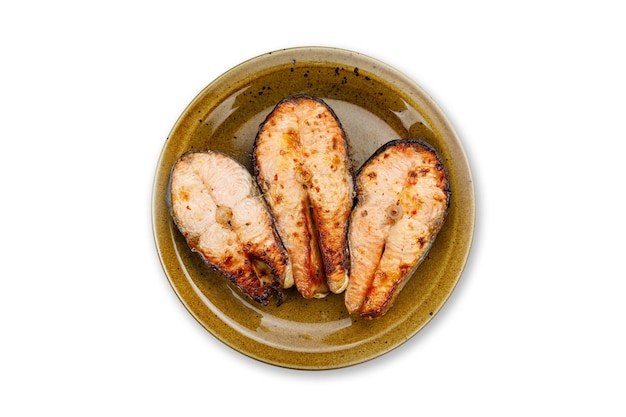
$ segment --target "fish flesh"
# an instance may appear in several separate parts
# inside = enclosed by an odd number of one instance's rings
[[[320,99],[304,95],[299,95],[286,98],[278,103],[260,126],[254,143],[253,154],[254,174],[274,217],[277,229],[291,261],[295,286],[304,298],[322,298],[330,292],[339,293],[344,291],[348,283],[349,255],[347,240],[348,221],[355,196],[352,166],[348,153],[347,140],[339,120],[331,108]]]
[[[378,318],[385,314],[393,304],[398,294],[425,257],[445,221],[451,197],[447,173],[442,161],[431,146],[417,139],[404,139],[389,142],[379,148],[362,166],[356,174],[357,201],[351,215],[348,236],[351,263],[349,283],[345,293],[345,304],[350,314],[358,313],[365,318]]]
[[[275,296],[279,305],[283,298],[282,289],[293,285],[293,277],[287,253],[277,233],[268,208],[259,191],[249,171],[242,165],[227,155],[216,151],[190,151],[181,156],[172,168],[167,196],[172,218],[191,250],[198,253],[210,267],[222,273],[244,293],[263,305],[268,305],[271,298]]]

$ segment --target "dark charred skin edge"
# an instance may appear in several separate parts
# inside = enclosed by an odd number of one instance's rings
[[[449,208],[452,194],[449,181],[448,173],[444,163],[435,148],[424,140],[416,138],[409,138],[407,139],[398,139],[392,140],[384,144],[375,151],[361,166],[356,172],[355,177],[358,178],[363,169],[378,156],[390,148],[397,147],[420,147],[434,154],[438,162],[436,168],[444,173],[445,183],[443,191],[447,194],[447,198],[446,215]],[[358,201],[358,194],[354,200],[354,206]]]
[[[407,283],[408,277],[400,281],[395,282],[392,288],[391,293],[394,295],[391,297],[386,299],[384,303],[377,309],[366,313],[362,312],[358,314],[363,318],[369,320],[376,319],[382,317],[391,307],[399,293],[400,289]],[[411,270],[411,274],[416,270],[419,265],[419,263]],[[427,252],[427,250],[423,256],[424,258]]]
[[[323,250],[320,247],[320,253],[322,257],[325,269],[325,273],[328,275],[334,273],[337,268],[342,267],[349,275],[350,267],[350,254],[346,237],[346,243],[342,249],[341,254],[343,260],[340,264],[335,266],[332,270],[326,268],[326,265],[330,265],[334,258],[335,252],[331,250]],[[321,241],[323,232],[320,234],[318,226],[317,228],[319,213],[315,210],[314,210],[313,221],[315,225],[315,229],[320,236],[318,236],[318,240]],[[345,222],[343,233],[347,237],[350,215],[348,216],[348,220],[349,221]]]
[[[339,118],[331,107],[323,100],[317,97],[304,94],[300,94],[292,96],[286,97],[276,104],[276,105],[259,126],[253,145],[252,154],[253,175],[259,188],[262,189],[259,179],[260,174],[257,159],[256,150],[259,136],[265,125],[272,117],[277,109],[283,104],[304,99],[314,100],[324,106],[330,113],[338,125],[342,134],[343,144],[348,160],[348,172],[352,179],[352,183],[356,185],[356,176],[353,170],[352,158],[349,151],[348,140],[344,129]],[[341,266],[349,273],[350,266],[349,249],[346,239],[346,244],[343,249],[344,261]],[[320,250],[325,268],[328,263],[327,260],[332,256]],[[343,233],[347,236],[349,221],[345,222]],[[353,202],[356,198],[356,189],[352,189],[353,197],[352,195]],[[328,274],[335,271],[324,270]],[[317,225],[317,222],[314,215],[314,221]],[[315,232],[318,231],[316,226]],[[320,237],[318,235],[318,242]]]
[[[179,162],[191,154],[198,153],[212,153],[221,154],[230,158],[230,156],[222,152],[210,150],[191,150],[182,154],[174,163],[170,171],[166,194],[166,201],[171,218],[178,231],[185,241],[187,245],[192,252],[197,253],[204,262],[210,269],[219,273],[225,277],[243,293],[262,305],[267,307],[272,296],[276,297],[276,302],[278,307],[284,300],[284,295],[282,286],[278,279],[274,279],[270,288],[264,288],[260,295],[253,293],[249,293],[245,288],[238,284],[236,276],[228,273],[217,265],[209,261],[201,252],[196,249],[194,244],[182,234],[180,228],[173,211],[173,207],[171,197],[171,187],[174,169]],[[259,257],[271,270],[272,276],[276,277],[279,275],[275,268],[263,257]],[[277,234],[272,216],[270,216],[273,228],[273,232],[284,253],[286,252],[281,240]],[[250,263],[249,258],[245,262]]]

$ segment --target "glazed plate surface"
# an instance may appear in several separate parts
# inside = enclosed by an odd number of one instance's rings
[[[297,369],[332,369],[358,364],[377,357],[395,348],[413,336],[429,322],[447,300],[459,280],[470,252],[475,220],[474,189],[469,165],[461,143],[449,121],[434,101],[413,81],[384,63],[359,53],[335,48],[317,47],[285,49],[259,56],[236,66],[209,84],[186,108],[168,136],[157,166],[153,192],[153,229],[157,250],[165,273],[179,299],[202,326],[225,344],[250,357],[274,365]],[[221,275],[207,267],[197,254],[191,252],[172,220],[165,200],[170,171],[175,161],[186,151],[211,149],[227,153],[252,170],[252,145],[259,125],[281,99],[297,94],[306,94],[323,99],[336,113],[346,133],[355,171],[383,144],[393,139],[420,138],[434,146],[448,169],[452,198],[447,220],[425,260],[410,279],[387,314],[378,320],[366,320],[347,314],[342,295],[331,294],[323,299],[305,300],[294,288],[287,290],[284,304],[264,307],[246,298]]]

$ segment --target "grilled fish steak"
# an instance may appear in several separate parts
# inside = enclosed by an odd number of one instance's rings
[[[351,215],[348,237],[351,256],[350,279],[345,294],[345,304],[350,314],[358,313],[365,318],[378,318],[385,314],[392,305],[398,294],[426,255],[445,221],[451,195],[446,170],[434,149],[422,141],[410,139],[392,141],[382,146],[359,170],[356,177],[357,202]]]
[[[304,298],[322,298],[330,292],[339,293],[345,291],[348,281],[349,255],[347,241],[347,229],[354,196],[354,181],[345,134],[332,109],[321,100],[303,95],[286,98],[277,105],[261,125],[254,144],[253,159],[256,179],[269,205],[282,241],[288,252],[293,269],[293,275],[296,287]]]
[[[199,254],[212,268],[221,272],[233,283],[257,302],[266,306],[275,295],[278,303],[282,302],[282,289],[293,285],[293,278],[287,253],[275,229],[269,210],[248,170],[229,156],[215,151],[191,151],[179,158],[172,168],[168,193],[168,202],[173,219],[191,249]]]

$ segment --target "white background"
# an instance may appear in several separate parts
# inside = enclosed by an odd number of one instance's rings
[[[615,1],[561,2],[417,1],[410,7],[391,2],[222,2],[77,2],[7,1],[0,6],[0,166],[1,190],[0,415],[162,415],[216,414],[216,406],[256,415],[362,415],[576,415],[623,416],[626,412],[625,272],[624,167],[626,72],[624,11]],[[163,144],[176,119],[198,92],[219,75],[246,59],[282,48],[307,45],[334,46],[363,53],[388,63],[415,80],[437,101],[456,128],[470,160],[476,185],[477,217],[474,245],[465,272],[451,299],[427,327],[403,346],[371,362],[340,370],[311,372],[283,369],[252,360],[222,344],[196,323],[174,294],[161,267],[150,228],[152,180]]]

